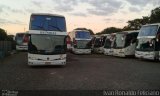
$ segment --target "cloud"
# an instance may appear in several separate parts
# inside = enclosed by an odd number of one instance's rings
[[[53,8],[57,11],[64,12],[74,11],[73,10],[75,9],[73,7],[77,5],[78,4],[78,0],[52,0],[54,3],[55,4],[57,5]]]
[[[144,7],[148,4],[153,5],[159,5],[160,4],[160,0],[125,0],[130,3],[130,4],[135,6],[135,5],[140,7]]]
[[[126,0],[130,5],[128,8],[130,12],[140,12],[144,11],[145,7],[146,9],[148,5],[155,6],[155,7],[160,5],[160,0]]]
[[[131,7],[128,9],[132,12],[141,12],[142,10],[138,7]]]
[[[42,2],[36,1],[32,1],[32,4],[40,8],[42,7]]]
[[[7,8],[7,10],[11,8],[5,5],[0,5],[0,11],[1,13],[5,11]]]
[[[87,17],[87,14],[79,12],[75,13],[69,13],[74,16]]]
[[[4,19],[0,18],[0,25],[12,24],[23,25],[27,25],[25,23],[18,20],[14,20],[14,21],[6,19]]]
[[[34,9],[26,8],[25,11],[29,13],[34,13],[36,11]]]
[[[11,8],[11,7],[4,5],[0,5],[0,13],[2,14],[3,13],[7,13],[5,14],[12,12],[13,13],[17,13],[24,14],[24,11],[20,9]]]
[[[113,19],[110,18],[105,18],[107,19],[103,19],[104,21],[109,22]]]
[[[123,19],[116,19],[106,18],[102,20],[105,21],[107,23],[115,22],[116,23],[123,23],[127,21]]]
[[[147,4],[153,5],[157,4],[156,5],[160,4],[160,0],[124,0],[126,1],[122,0],[51,0],[53,1],[55,6],[54,5],[54,10],[58,11],[59,12],[71,12],[75,10],[76,10],[76,6],[78,6],[83,3],[85,3],[89,5],[90,6],[86,6],[85,9],[87,12],[88,13],[92,15],[103,16],[107,16],[112,15],[118,12],[122,9],[126,7],[132,12],[139,12],[143,11],[142,9],[147,6]],[[73,14],[71,15],[80,16],[84,16],[84,14],[79,14],[75,13],[77,14]],[[127,5],[130,4],[130,6]]]
[[[86,2],[92,6],[94,7],[92,8],[87,9],[90,14],[99,15],[103,15],[103,16],[107,15],[111,15],[119,11],[121,8],[123,4],[121,1],[117,0],[88,0],[88,2]]]

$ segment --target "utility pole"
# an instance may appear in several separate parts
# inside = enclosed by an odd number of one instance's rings
[[[24,28],[24,33],[25,31],[25,26]]]

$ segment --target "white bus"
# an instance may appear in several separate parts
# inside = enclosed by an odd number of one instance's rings
[[[71,47],[72,49],[71,44],[71,39],[69,35],[68,34],[66,39],[67,47],[67,51],[71,51]]]
[[[106,38],[108,34],[102,34],[100,35],[95,37],[94,43],[93,46],[94,44],[93,49],[94,54],[95,53],[102,54],[104,51],[104,46]]]
[[[71,36],[72,46],[72,52],[76,54],[91,54],[91,43],[90,45],[91,37],[90,32],[87,30],[73,30],[73,31],[69,33],[70,38]]]
[[[16,45],[16,50],[19,51],[24,51],[28,50],[28,40],[27,33],[17,33],[15,37]]]
[[[135,51],[137,38],[139,31],[126,31],[122,32],[116,33],[115,42],[113,50],[113,56],[124,57],[130,56],[134,56],[135,55]]]
[[[138,58],[153,60],[157,60],[160,59],[160,23],[155,23],[157,24],[148,24],[141,27],[140,32],[138,36],[138,44],[137,44],[135,56]]]
[[[116,33],[112,33],[112,34],[107,35],[104,46],[104,55],[113,55],[113,45],[114,47]]]
[[[67,34],[66,29],[66,24],[65,17],[60,15],[51,14],[43,13],[33,13],[30,18],[29,36],[28,51],[28,65],[32,66],[41,65],[60,65],[64,66],[66,63],[66,48],[67,50],[66,42],[66,38]]]

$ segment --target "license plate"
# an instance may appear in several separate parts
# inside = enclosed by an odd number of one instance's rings
[[[46,65],[50,65],[52,63],[50,62],[45,62]]]

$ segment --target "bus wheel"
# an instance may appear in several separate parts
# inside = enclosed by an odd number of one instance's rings
[[[159,59],[160,58],[156,57],[155,56],[154,61],[158,62],[156,61],[159,61]]]

